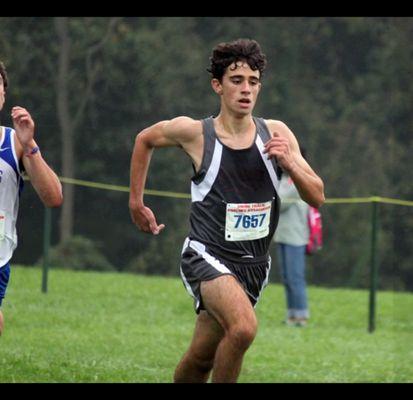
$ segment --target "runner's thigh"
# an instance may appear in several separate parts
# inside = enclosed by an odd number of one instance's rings
[[[225,330],[238,323],[256,323],[255,312],[247,295],[235,277],[228,275],[224,275],[211,280],[201,282],[201,294],[206,309],[219,323]]]

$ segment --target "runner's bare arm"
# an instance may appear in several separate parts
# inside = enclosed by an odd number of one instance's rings
[[[62,186],[55,172],[51,169],[42,156],[40,151],[34,139],[35,124],[29,112],[24,107],[16,106],[12,108],[11,116],[16,134],[15,145],[18,158],[22,160],[25,170],[30,179],[31,183],[39,197],[45,206],[50,207],[59,207],[63,201]]]
[[[293,132],[289,129],[287,125],[280,121],[268,120],[267,123],[269,129],[272,134],[272,138],[266,143],[264,152],[268,154],[268,157],[276,157],[277,161],[281,168],[288,172],[298,190],[302,199],[314,207],[319,207],[325,202],[324,191],[324,184],[321,178],[315,172],[303,157],[300,151],[298,142]]]
[[[157,235],[166,226],[163,224],[158,225],[154,214],[151,209],[145,206],[143,198],[144,190],[152,153],[155,148],[179,146],[183,148],[194,159],[199,159],[202,155],[196,148],[195,143],[199,140],[200,126],[200,122],[187,117],[178,117],[173,119],[159,122],[141,131],[136,137],[131,160],[130,173],[130,186],[129,207],[132,220],[142,232],[151,233]]]

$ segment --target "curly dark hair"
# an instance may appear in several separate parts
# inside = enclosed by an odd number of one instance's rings
[[[8,79],[6,69],[3,63],[0,60],[0,74],[3,80],[3,85],[5,90],[8,86]]]
[[[215,78],[222,82],[222,78],[225,72],[226,68],[234,62],[243,61],[247,62],[252,70],[259,70],[261,79],[267,62],[265,54],[262,53],[260,45],[255,40],[247,39],[238,39],[234,41],[218,44],[213,50],[212,55],[210,58],[211,64],[207,71],[211,73],[213,78]]]

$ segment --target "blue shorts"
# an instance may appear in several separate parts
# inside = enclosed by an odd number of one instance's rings
[[[4,298],[9,280],[10,274],[10,265],[8,262],[7,264],[1,267],[0,268],[0,306],[1,306],[3,298]]]

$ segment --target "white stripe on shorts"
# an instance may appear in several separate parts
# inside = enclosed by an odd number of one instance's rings
[[[186,247],[188,246],[195,250],[198,254],[202,256],[209,264],[217,270],[222,273],[228,273],[232,275],[234,274],[223,264],[217,259],[208,253],[206,251],[206,247],[202,243],[192,240],[188,240],[188,238],[187,237],[188,242],[186,246],[184,245]]]
[[[268,285],[269,281],[269,276],[271,268],[271,262],[272,260],[270,255],[268,261],[268,266],[266,274],[266,277],[263,283],[259,292],[259,294],[255,300],[256,300],[256,304],[254,305],[254,309],[256,305],[257,305],[262,293],[264,288]]]

